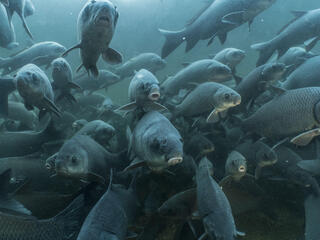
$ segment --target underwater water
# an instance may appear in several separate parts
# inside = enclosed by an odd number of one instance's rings
[[[33,239],[121,239],[132,238],[143,240],[153,239],[294,240],[320,240],[320,190],[319,186],[320,164],[320,56],[320,4],[315,0],[108,0],[2,0],[0,7],[0,240]]]

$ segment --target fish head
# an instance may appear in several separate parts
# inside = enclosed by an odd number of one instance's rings
[[[107,145],[109,145],[109,141],[115,136],[116,132],[115,128],[112,126],[106,123],[102,123],[104,124],[101,124],[96,128],[94,133],[95,137],[99,143],[103,143]]]
[[[212,81],[221,82],[231,80],[232,76],[232,74],[231,69],[226,65],[220,63],[218,64],[213,63],[215,64],[210,65],[208,70],[209,70],[210,77],[208,78]]]
[[[226,55],[226,59],[233,65],[240,63],[244,58],[246,55],[245,51],[238,49],[232,48],[231,50],[230,48],[230,52],[229,50]]]
[[[154,137],[152,141],[149,143],[150,145],[149,147],[154,156],[158,156],[157,157],[153,159],[158,159],[161,161],[158,161],[161,165],[164,168],[178,164],[182,162],[183,160],[183,148],[182,139],[172,134],[173,135],[162,136],[158,136]],[[155,164],[153,165],[156,165],[156,161]]]
[[[75,144],[70,142],[71,143],[66,143],[61,149],[59,152],[55,161],[55,170],[58,176],[59,175],[74,178],[81,178],[85,176],[89,172],[88,169],[88,155],[86,151],[78,145]]]
[[[226,87],[222,87],[218,89],[218,90],[213,96],[216,108],[221,110],[225,110],[229,108],[234,107],[240,104],[241,102],[241,97],[237,92],[230,88]]]
[[[225,167],[226,175],[229,175],[238,178],[240,178],[246,174],[247,169],[247,165],[245,157],[240,153],[236,151],[232,151],[228,156]]]
[[[58,80],[59,76],[62,76],[59,74],[67,73],[71,71],[70,66],[66,61],[65,59],[61,58],[57,58],[51,62],[52,70],[52,76],[54,80]]]
[[[84,25],[85,25],[97,28],[102,28],[109,31],[114,32],[118,19],[119,15],[115,5],[111,2],[107,0],[90,0],[85,6],[83,10],[81,15],[81,19]]]
[[[160,70],[164,68],[165,68],[165,67],[167,63],[166,61],[158,56],[154,56],[151,60],[151,61],[156,68],[156,70]]]
[[[257,146],[256,157],[256,161],[257,165],[261,167],[270,166],[274,164],[278,161],[278,157],[277,154],[274,149],[270,148],[269,146],[265,144],[260,141],[254,144]]]
[[[18,90],[20,95],[24,98],[28,98],[41,99],[41,98],[44,94],[44,89],[42,89],[41,78],[37,73],[31,70],[26,70],[24,71],[19,71],[16,76],[15,79],[17,87]]]
[[[82,127],[88,123],[88,121],[84,119],[80,119],[75,121],[72,123],[72,130],[75,132],[79,131]]]
[[[269,63],[271,64],[266,64],[262,72],[263,80],[272,82],[280,80],[283,76],[286,71],[286,68],[285,64],[281,63]]]
[[[53,59],[60,57],[63,53],[67,50],[66,47],[63,46],[55,42],[50,42],[47,44],[50,44],[50,48],[49,48],[50,50],[48,51],[48,55],[52,56]]]

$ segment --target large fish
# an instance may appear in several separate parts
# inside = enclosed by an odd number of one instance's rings
[[[166,97],[170,97],[178,93],[182,89],[189,89],[193,83],[203,83],[209,81],[221,82],[226,81],[231,79],[231,69],[227,66],[217,61],[209,59],[205,60],[201,60],[194,62],[178,72],[174,77],[170,77],[161,84],[161,89],[164,93]]]
[[[316,9],[309,11],[305,12],[301,11],[294,11],[293,14],[297,17],[287,24],[273,39],[266,42],[261,43],[252,45],[251,47],[256,50],[260,51],[260,56],[257,62],[257,67],[267,62],[268,59],[272,56],[275,51],[278,51],[278,58],[285,54],[290,47],[296,46],[305,43],[307,40],[307,49],[309,50],[313,48],[319,39],[320,35],[320,9]]]
[[[209,236],[209,238],[223,239],[228,240],[234,240],[239,233],[237,232],[230,204],[227,198],[221,188],[218,184],[211,176],[209,172],[208,164],[209,160],[206,158],[202,158],[199,164],[198,168],[196,172],[197,194],[197,203],[199,214],[202,219],[205,230],[204,236]]]
[[[320,56],[316,56],[311,58],[307,60],[302,64],[294,71],[289,75],[287,79],[281,86],[286,89],[294,89],[308,87],[319,87],[320,85],[320,81],[319,77],[320,73]]]
[[[12,22],[12,17],[15,12],[18,14],[22,22],[24,28],[26,32],[30,37],[32,39],[33,37],[26,22],[25,16],[25,12],[26,0],[9,0],[9,4],[7,7],[7,12],[8,18],[10,25]]]
[[[162,58],[166,57],[179,46],[182,42],[187,41],[186,52],[187,52],[195,46],[199,40],[203,40],[210,39],[208,44],[211,44],[214,38],[217,36],[222,44],[226,41],[228,32],[236,28],[246,22],[248,22],[250,26],[256,16],[263,11],[271,6],[276,0],[240,0],[236,1],[222,0],[214,0],[210,5],[205,8],[186,25],[185,28],[179,31],[175,31],[159,30],[166,37],[166,41],[162,49]]]
[[[19,46],[19,43],[16,42],[16,35],[14,29],[13,24],[8,22],[8,18],[5,7],[1,4],[0,5],[0,33],[1,31],[0,38],[0,46],[4,48],[6,48],[10,50],[15,48]]]
[[[75,83],[81,87],[81,90],[83,90],[85,95],[91,94],[96,91],[103,89],[107,91],[108,87],[119,82],[121,80],[119,76],[109,71],[105,70],[99,70],[99,76],[96,78],[89,76],[86,73],[79,76],[75,77]]]
[[[139,71],[141,69],[145,69],[153,73],[154,74],[158,71],[162,69],[166,66],[166,61],[161,58],[161,57],[154,53],[142,53],[137,56],[130,59],[122,65],[115,70],[115,73],[121,77],[121,78],[130,77],[134,75],[135,71]]]
[[[6,75],[11,73],[24,66],[24,65],[32,63],[38,66],[49,65],[52,61],[58,57],[66,50],[65,47],[55,42],[42,42],[35,44],[29,48],[22,51],[11,57],[4,58],[0,58],[0,69],[3,69],[2,75]]]
[[[66,240],[75,235],[79,231],[79,227],[81,214],[81,209],[83,206],[84,200],[82,195],[77,198],[64,210],[54,217],[49,219],[45,219],[39,220],[33,217],[27,215],[17,214],[13,214],[2,212],[0,214],[0,224],[1,238],[3,239],[12,240],[16,239],[23,240]]]
[[[298,145],[306,145],[316,136],[320,134],[319,128],[320,124],[320,87],[311,87],[307,88],[304,88],[292,90],[278,90],[282,93],[271,101],[267,103],[260,108],[251,116],[242,122],[245,130],[256,133],[262,136],[274,139],[290,137],[294,137],[291,141]]]
[[[80,43],[66,51],[63,55],[64,57],[69,52],[77,48],[80,48],[80,52],[82,63],[78,69],[79,71],[82,66],[90,73],[97,77],[99,74],[96,64],[100,56],[107,62],[111,64],[117,64],[122,62],[122,55],[115,50],[109,47],[109,46],[114,34],[119,15],[114,4],[107,0],[91,0],[83,7],[78,17],[78,34]]]
[[[52,77],[53,81],[52,86],[56,93],[55,96],[55,101],[58,101],[64,98],[65,98],[71,102],[76,102],[76,100],[72,94],[70,92],[72,88],[79,89],[80,89],[80,86],[73,82],[73,76],[71,67],[69,63],[63,58],[56,58],[51,64],[53,69],[52,70]]]
[[[144,115],[135,128],[132,134],[131,143],[131,155],[136,159],[129,168],[135,166],[147,165],[151,169],[155,171],[161,171],[168,167],[182,162],[183,158],[183,149],[182,138],[177,130],[165,116],[155,111],[151,111]]]
[[[40,111],[39,115],[40,119],[46,112],[51,112],[55,114],[59,117],[61,113],[57,106],[55,105],[54,100],[54,95],[52,87],[50,82],[48,78],[44,72],[37,66],[33,64],[28,64],[21,68],[17,73],[15,79],[18,91],[21,97],[23,98],[25,106],[28,110],[33,110],[36,106]]]
[[[152,73],[145,69],[141,69],[140,71],[136,73],[130,83],[128,91],[129,99],[130,103],[123,106],[118,109],[120,111],[132,111],[138,108],[142,108],[145,112],[152,110],[165,110],[167,109],[156,101],[160,99],[160,89],[158,80]]]
[[[16,88],[13,78],[9,77],[4,77],[0,78],[0,116],[5,117],[9,116],[8,115],[9,109],[8,102],[8,98],[9,94],[13,92]]]
[[[173,112],[174,116],[181,116],[190,117],[199,115],[203,113],[210,112],[207,118],[207,122],[215,122],[219,120],[219,113],[222,113],[235,106],[239,105],[241,102],[241,96],[237,92],[230,88],[224,85],[217,83],[213,82],[201,83],[198,87],[197,87],[189,94],[186,97],[180,104],[175,107]]]

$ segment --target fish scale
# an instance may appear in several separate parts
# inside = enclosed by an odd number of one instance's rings
[[[257,133],[266,137],[285,137],[297,134],[320,125],[315,115],[316,105],[320,100],[320,87],[314,87],[312,88],[305,88],[287,91],[261,107],[257,112],[243,122],[243,126],[245,130]]]

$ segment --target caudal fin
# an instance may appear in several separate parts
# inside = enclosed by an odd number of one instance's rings
[[[159,29],[160,33],[165,36],[166,40],[164,45],[162,48],[161,58],[165,58],[169,55],[184,41],[185,41],[185,32],[184,30],[178,31],[170,31]]]
[[[260,55],[256,65],[259,66],[265,64],[272,55],[276,49],[269,43],[271,42],[262,42],[264,43],[260,43],[252,45],[251,44],[251,48],[260,52]]]

